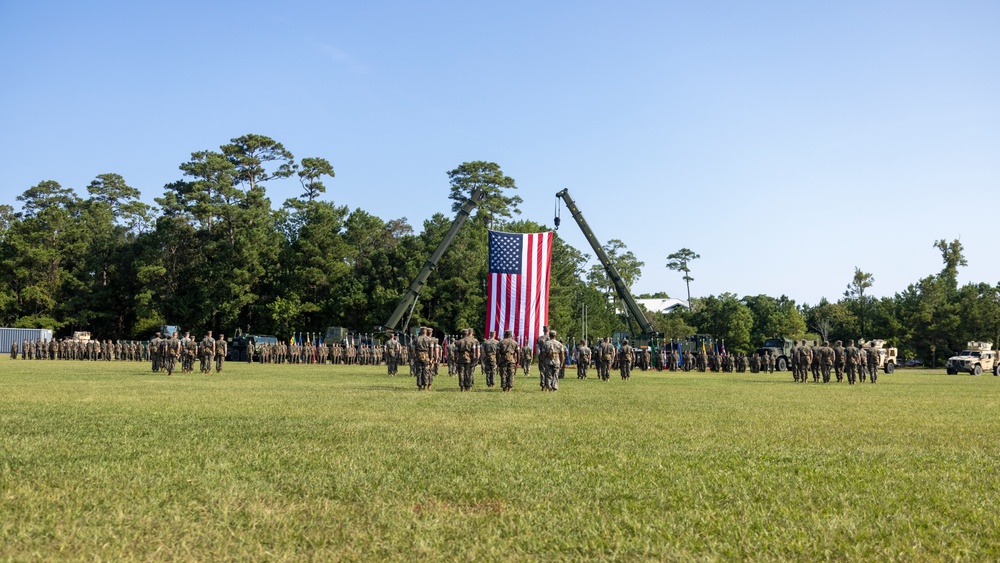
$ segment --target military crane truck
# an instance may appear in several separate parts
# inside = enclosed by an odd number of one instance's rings
[[[633,338],[633,343],[636,348],[647,347],[652,340],[662,338],[662,333],[657,333],[645,316],[645,312],[638,305],[621,276],[610,260],[566,188],[556,194],[556,198],[561,198],[571,213],[603,267],[617,294],[624,306],[626,321]],[[558,214],[553,221],[557,230],[561,220]]]
[[[435,250],[428,259],[404,295],[400,298],[395,309],[384,326],[375,328],[379,332],[390,333],[396,329],[404,314],[406,314],[406,320],[403,325],[403,332],[405,332],[421,291],[430,275],[454,239],[461,227],[486,194],[483,189],[477,189],[466,199],[451,226]]]

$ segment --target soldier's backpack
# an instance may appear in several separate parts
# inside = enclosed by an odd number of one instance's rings
[[[605,361],[611,361],[613,354],[613,348],[609,344],[605,344],[601,346],[602,358]]]

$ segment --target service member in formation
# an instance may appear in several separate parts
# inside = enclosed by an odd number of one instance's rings
[[[548,366],[547,348],[546,344],[549,337],[548,332],[548,326],[543,326],[540,334],[536,341],[536,348],[538,351],[539,373],[540,380],[539,378],[540,388],[545,389],[546,373]]]
[[[605,337],[599,348],[599,355],[597,367],[600,380],[607,382],[609,380],[611,367],[614,361],[616,353],[616,348],[610,343],[610,337]]]
[[[212,362],[215,352],[215,340],[212,336],[212,331],[208,331],[207,334],[200,343],[200,371],[204,374],[210,373],[212,368]]]
[[[799,348],[799,358],[798,363],[800,375],[799,376],[799,381],[804,383],[808,381],[808,371],[812,361],[811,350],[807,344],[807,340],[803,339]]]
[[[587,341],[583,340],[581,344],[577,349],[577,356],[578,362],[577,367],[578,379],[586,379],[588,374],[588,369],[592,359],[592,352],[588,345]]]
[[[431,343],[429,339],[426,335],[427,327],[420,327],[417,337],[412,342],[414,352],[414,356],[411,368],[416,378],[418,390],[426,390],[430,388],[430,382],[428,381],[431,349]]]
[[[814,382],[820,382],[821,356],[819,342],[815,339],[811,348],[812,357],[811,370]]]
[[[161,367],[160,356],[160,352],[162,344],[161,339],[161,332],[156,332],[154,336],[150,341],[149,345],[150,349],[150,354],[152,369],[153,372],[159,372]]]
[[[500,376],[500,383],[501,389],[505,392],[510,391],[513,386],[514,377],[519,361],[520,348],[517,342],[513,338],[513,331],[507,330],[504,335],[504,339],[499,342],[497,359]]]
[[[529,375],[531,365],[533,358],[533,353],[532,346],[527,342],[521,347],[520,354],[520,358],[521,368],[525,376]]]
[[[835,363],[835,352],[833,348],[829,346],[829,341],[824,341],[822,346],[820,349],[820,363],[822,378],[824,383],[829,383],[831,379],[831,371]]]
[[[859,381],[863,384],[866,380],[867,362],[867,357],[868,353],[863,343],[860,343],[858,349],[858,367]]]
[[[874,384],[877,382],[879,357],[878,352],[875,348],[872,342],[867,352],[867,361],[868,371],[871,383]]]
[[[398,365],[400,354],[400,345],[397,334],[393,333],[386,345],[385,351],[387,370],[388,375],[393,376],[397,375],[398,371]]]
[[[481,348],[483,369],[486,380],[486,384],[488,388],[494,387],[496,383],[496,375],[498,364],[499,341],[495,339],[495,331],[490,331],[489,335],[483,342]]]
[[[474,384],[474,374],[476,350],[478,347],[478,342],[472,335],[472,329],[463,329],[462,333],[462,337],[456,344],[458,377],[461,391],[470,391]]]
[[[11,344],[10,355],[10,356],[12,360],[16,360],[17,359],[18,349],[18,345],[15,339]]]
[[[224,334],[220,334],[215,343],[215,353],[216,373],[220,373],[223,369],[224,363],[227,353],[227,343]]]
[[[182,367],[184,373],[193,373],[193,365],[195,360],[198,355],[198,344],[194,339],[187,335],[182,346],[183,346],[183,360]]]
[[[627,339],[625,339],[622,344],[618,352],[619,358],[619,368],[622,381],[629,380],[632,366],[635,360],[635,355],[634,350]]]
[[[844,352],[846,373],[849,385],[854,385],[856,382],[857,373],[856,373],[859,356],[857,348],[855,348],[853,339],[849,339],[848,344]]]
[[[175,368],[177,359],[181,356],[181,346],[177,332],[173,332],[170,338],[166,340],[165,346],[163,346],[165,351],[164,355],[166,372],[168,376],[171,376]]]
[[[837,340],[833,349],[834,351],[834,365],[836,378],[838,383],[843,381],[845,362],[845,349],[842,344],[842,340]]]
[[[546,367],[544,371],[545,374],[542,387],[543,391],[558,391],[558,375],[560,366],[564,365],[567,358],[568,352],[564,345],[556,338],[557,334],[556,330],[550,330],[545,341],[545,349]],[[543,357],[540,351],[539,357]]]

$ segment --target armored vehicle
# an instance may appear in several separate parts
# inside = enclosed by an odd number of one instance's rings
[[[894,373],[895,368],[898,363],[898,349],[894,347],[885,347],[885,341],[881,339],[874,339],[867,342],[862,340],[859,347],[870,349],[874,349],[878,355],[878,367],[883,369],[884,373],[889,374]]]
[[[995,376],[1000,374],[1000,364],[997,360],[997,351],[992,350],[993,342],[969,341],[965,349],[958,356],[953,356],[947,361],[946,370],[948,374],[953,375],[959,372],[966,372],[972,375],[980,375],[985,371],[991,371]]]

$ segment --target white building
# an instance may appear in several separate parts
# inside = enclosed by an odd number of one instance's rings
[[[634,300],[640,305],[646,308],[648,311],[656,313],[657,312],[666,314],[671,312],[678,308],[689,309],[689,304],[684,300],[673,298],[647,298]]]

